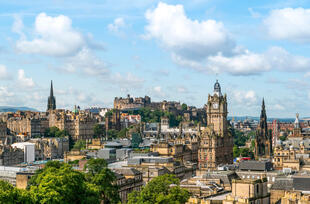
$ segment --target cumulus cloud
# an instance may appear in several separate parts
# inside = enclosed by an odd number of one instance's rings
[[[85,48],[84,48],[76,55],[75,56],[66,58],[64,64],[60,69],[63,71],[71,73],[75,73],[76,72],[82,74],[86,74],[91,76],[95,76],[102,77],[108,75],[109,71],[105,62],[100,59],[93,54],[89,49]]]
[[[50,56],[67,56],[75,54],[85,46],[85,40],[82,34],[73,28],[71,20],[68,16],[61,15],[54,17],[49,16],[44,13],[40,13],[36,18],[35,22],[34,33],[34,37],[32,40],[28,40],[24,37],[16,42],[16,49],[23,53],[29,53],[40,54]],[[12,30],[18,33],[21,33],[22,23],[20,19],[15,19]]]
[[[258,100],[258,98],[255,92],[256,91],[250,90],[248,91],[236,90],[234,92],[233,90],[232,97],[234,98],[232,98],[234,102],[241,106],[252,106],[257,104]]]
[[[9,74],[5,65],[1,65],[0,63],[0,80],[4,80],[9,79],[11,78],[10,74]]]
[[[126,73],[128,74],[123,75],[120,73],[115,73],[115,74],[111,76],[111,82],[118,84],[123,90],[128,91],[128,89],[135,88],[141,88],[143,84],[144,81],[145,80],[136,76],[131,73]]]
[[[113,32],[117,32],[116,33],[120,31],[121,28],[125,27],[126,23],[125,25],[125,22],[123,18],[118,18],[114,19],[113,23],[109,24],[108,27],[109,31]]]
[[[145,37],[158,39],[166,48],[172,51],[175,55],[191,59],[203,59],[206,55],[217,54],[218,52],[227,53],[231,52],[235,46],[233,41],[221,22],[217,22],[213,20],[200,21],[189,19],[186,15],[182,5],[170,5],[160,2],[155,10],[148,10],[145,15],[148,22],[148,24],[145,28],[146,32],[147,32]]]
[[[33,78],[29,78],[25,76],[25,73],[23,69],[19,69],[18,72],[18,81],[19,85],[23,88],[31,88],[35,86],[35,84],[32,79]]]
[[[268,16],[264,20],[264,25],[266,29],[267,33],[271,38],[279,40],[288,40],[296,42],[310,42],[310,9],[298,8],[286,8],[280,9],[272,10]]]
[[[289,71],[305,71],[310,65],[310,59],[302,56],[296,56],[291,54],[281,47],[272,47],[261,53],[252,52],[241,46],[237,46],[231,36],[222,23],[214,20],[207,20],[201,21],[189,19],[186,15],[182,5],[170,5],[163,3],[159,3],[155,9],[146,11],[145,16],[149,24],[144,28],[146,32],[145,36],[147,40],[153,38],[159,41],[162,47],[170,51],[173,62],[183,67],[194,69],[201,72],[210,73],[228,73],[234,75],[249,75],[258,74],[272,70]]]

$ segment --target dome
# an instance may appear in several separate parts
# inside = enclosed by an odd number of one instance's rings
[[[221,88],[219,83],[217,79],[216,82],[214,85],[214,93],[218,95],[219,96],[221,96]]]

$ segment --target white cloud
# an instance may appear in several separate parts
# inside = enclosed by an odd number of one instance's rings
[[[65,58],[64,63],[64,64],[60,69],[63,71],[71,73],[75,73],[75,72],[92,76],[102,77],[107,75],[109,74],[109,70],[104,62],[93,54],[89,49],[85,48],[84,48],[76,55],[72,57]]]
[[[163,3],[159,3],[157,7],[153,10],[148,10],[145,15],[148,24],[145,28],[146,33],[145,35],[146,39],[152,38],[157,39],[164,48],[170,51],[172,59],[175,63],[183,67],[194,69],[201,72],[210,73],[228,73],[234,75],[249,75],[258,74],[272,70],[297,72],[308,70],[310,66],[310,59],[302,56],[296,56],[291,54],[281,47],[270,47],[267,51],[260,53],[252,52],[241,46],[237,46],[222,23],[211,20],[198,21],[189,19],[186,15],[182,5],[170,5]]]
[[[258,99],[256,94],[255,91],[251,90],[248,91],[236,90],[232,92],[232,100],[240,106],[252,106],[257,104]]]
[[[125,25],[125,22],[123,18],[118,18],[114,19],[113,23],[109,24],[108,27],[109,31],[117,33],[119,32],[121,28],[125,27],[126,23]]]
[[[24,29],[24,25],[22,19],[19,15],[15,15],[14,18],[14,22],[12,27],[12,31],[20,35],[23,40],[25,38],[24,34],[22,30]]]
[[[155,10],[148,10],[145,15],[148,22],[148,24],[145,28],[147,38],[154,38],[159,40],[164,46],[166,48],[172,51],[174,55],[190,59],[199,59],[203,58],[207,55],[213,55],[219,52],[226,53],[230,53],[235,46],[233,41],[221,22],[217,22],[214,20],[199,21],[190,19],[186,16],[182,5],[170,5],[160,2]]]
[[[14,100],[14,93],[9,91],[7,87],[1,86],[0,89],[0,102],[2,105],[6,105],[11,104]],[[15,100],[16,102],[16,99]]]
[[[50,56],[67,56],[75,54],[85,46],[85,39],[81,33],[72,28],[72,23],[70,18],[66,16],[61,15],[54,17],[49,16],[44,13],[40,13],[36,18],[34,31],[35,37],[31,40],[27,40],[22,38],[16,42],[16,48],[21,52],[25,53],[29,53],[40,54]],[[20,32],[22,22],[16,18],[13,28],[16,32]]]
[[[298,8],[285,8],[281,9],[272,10],[268,16],[264,20],[264,25],[269,36],[274,39],[281,40],[288,40],[296,42],[310,42],[310,9]]]
[[[23,88],[31,88],[35,86],[35,84],[32,79],[33,78],[27,78],[25,75],[25,73],[23,69],[19,69],[18,72],[18,81],[19,85]]]
[[[131,73],[126,73],[128,74],[123,75],[119,73],[115,73],[112,77],[111,75],[111,82],[114,83],[118,84],[124,91],[130,91],[127,89],[137,88],[141,88],[143,84],[144,81],[145,80],[136,76]]]
[[[10,79],[11,77],[7,71],[7,69],[5,65],[1,65],[0,63],[0,79],[3,80]]]

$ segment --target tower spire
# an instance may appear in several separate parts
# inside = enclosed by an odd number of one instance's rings
[[[53,97],[53,81],[51,80],[50,94],[50,97]]]
[[[53,83],[51,79],[50,95],[48,98],[47,110],[49,111],[50,110],[55,110],[56,108],[56,100],[53,93]]]

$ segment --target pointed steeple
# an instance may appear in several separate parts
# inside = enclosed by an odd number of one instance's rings
[[[53,97],[53,81],[51,80],[50,94],[50,97]]]
[[[51,80],[50,95],[48,98],[47,110],[49,111],[50,110],[55,110],[56,108],[56,100],[53,93],[53,83]]]

